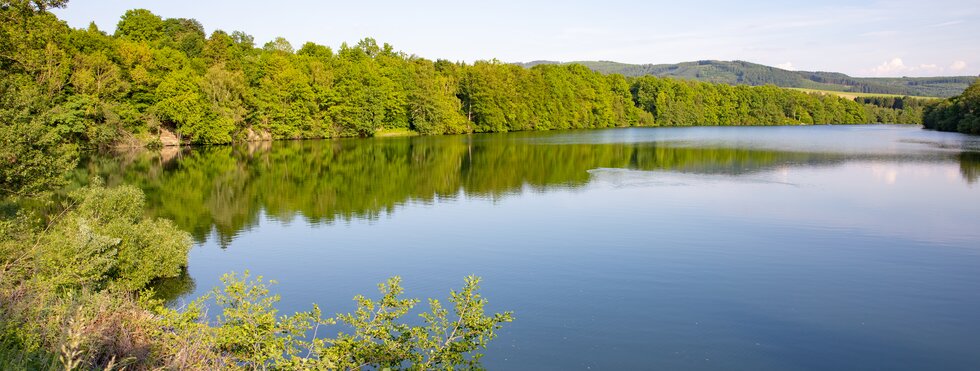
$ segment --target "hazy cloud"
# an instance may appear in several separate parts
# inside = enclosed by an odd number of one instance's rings
[[[901,58],[893,58],[893,59],[875,67],[871,69],[871,73],[878,75],[885,75],[903,72],[908,70],[910,67],[906,66]]]
[[[792,63],[788,61],[788,62],[777,64],[776,63],[775,67],[786,70],[795,70],[795,68]]]
[[[965,22],[962,20],[954,20],[952,21],[944,22],[936,24],[933,24],[927,27],[935,27],[933,28],[940,27],[945,27],[960,24]]]
[[[914,65],[906,65],[901,58],[896,57],[877,66],[869,70],[872,74],[878,76],[895,76],[903,74],[938,74],[944,72],[945,69],[937,64],[933,63]],[[962,70],[966,68],[966,63],[962,61],[956,61],[951,65],[950,69],[954,71]]]

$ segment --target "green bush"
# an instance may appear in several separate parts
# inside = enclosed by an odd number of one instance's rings
[[[80,288],[85,287],[104,288],[111,285],[127,291],[134,291],[143,288],[154,279],[177,276],[187,264],[187,254],[191,245],[189,233],[179,230],[170,220],[145,218],[144,214],[144,194],[132,185],[106,189],[96,180],[93,186],[73,192],[69,197],[69,206],[59,220],[55,221],[49,233],[44,234],[36,252],[37,279],[45,280],[57,288]]]

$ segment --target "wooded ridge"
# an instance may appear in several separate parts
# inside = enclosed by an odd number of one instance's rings
[[[567,62],[567,64],[580,64],[599,72],[621,74],[628,77],[647,76],[668,77],[734,85],[743,84],[753,86],[771,84],[781,87],[814,89],[845,92],[904,95],[930,97],[951,97],[962,93],[970,83],[978,78],[974,76],[955,76],[883,78],[859,77],[852,77],[842,73],[831,72],[794,71],[743,61],[702,60],[672,64],[631,64],[607,61],[583,61]],[[544,64],[566,64],[561,62],[549,61],[535,61],[518,64],[528,68]]]

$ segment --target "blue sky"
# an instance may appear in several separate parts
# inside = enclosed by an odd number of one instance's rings
[[[223,0],[115,1],[71,0],[67,8],[54,11],[74,27],[86,27],[91,20],[104,30],[112,33],[119,18],[127,9],[144,8],[164,17],[196,18],[208,30],[245,31],[260,44],[282,35],[297,47],[307,40],[333,47],[367,37],[392,44],[397,49],[431,59],[440,58],[467,61],[496,58],[508,62],[539,60],[610,60],[631,63],[672,63],[705,59],[744,60],[791,69],[842,72],[856,76],[980,75],[980,0],[888,1],[682,1],[527,1],[501,0],[476,3],[438,0],[390,1],[282,1]]]

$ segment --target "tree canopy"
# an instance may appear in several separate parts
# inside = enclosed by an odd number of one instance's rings
[[[209,36],[197,20],[185,18],[163,18],[145,9],[133,9],[122,15],[112,36],[93,26],[74,30],[45,9],[65,2],[14,2],[0,10],[5,22],[0,27],[0,59],[3,99],[0,105],[5,130],[53,135],[64,143],[97,146],[160,144],[160,134],[169,132],[185,143],[223,144],[241,140],[371,136],[384,131],[411,131],[423,134],[444,134],[656,125],[723,125],[848,124],[890,120],[893,116],[869,114],[857,103],[840,98],[792,91],[769,86],[747,87],[650,77],[631,78],[601,74],[581,65],[539,65],[529,69],[493,60],[470,64],[443,60],[433,61],[395,50],[393,46],[368,38],[335,49],[309,42],[297,48],[281,37],[260,45],[244,32],[213,31]]]
[[[961,95],[930,105],[925,108],[923,123],[926,128],[944,131],[956,131],[971,134],[980,134],[980,80],[976,80]]]

